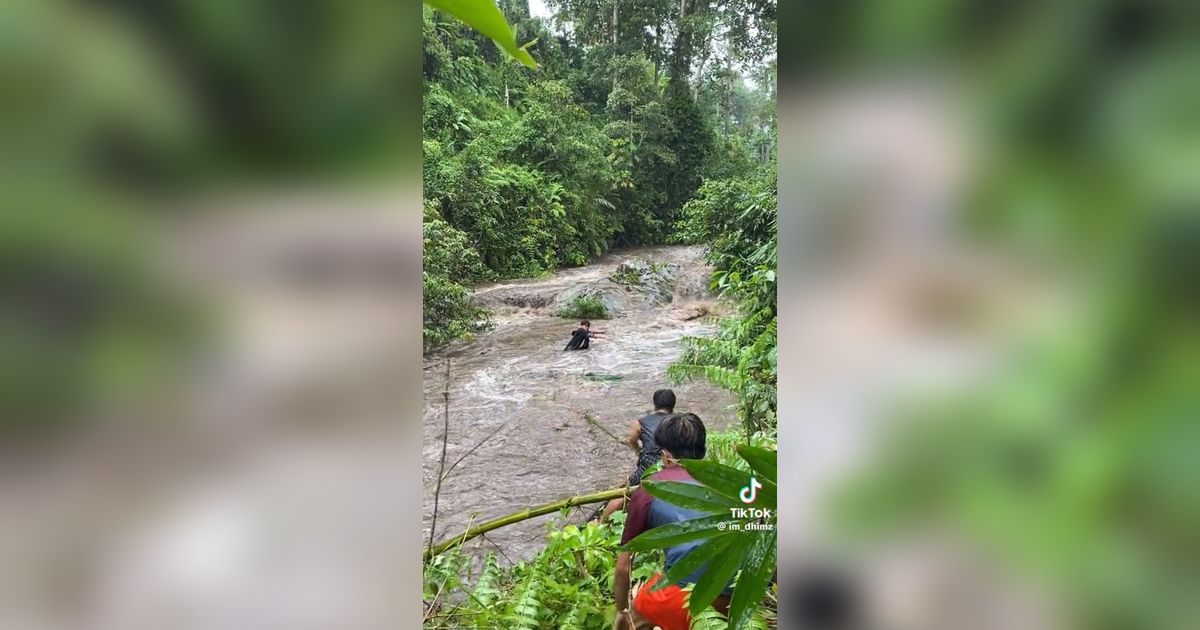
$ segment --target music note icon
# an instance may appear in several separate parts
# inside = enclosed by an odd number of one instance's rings
[[[755,478],[751,476],[750,484],[747,486],[742,488],[740,494],[740,498],[743,503],[750,504],[754,502],[756,497],[756,491],[764,486]]]

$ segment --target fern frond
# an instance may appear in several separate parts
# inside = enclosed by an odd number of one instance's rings
[[[541,586],[536,567],[529,575],[518,594],[509,618],[513,628],[520,630],[536,630],[540,629],[539,619],[541,608],[540,594]]]
[[[485,607],[489,606],[500,596],[499,581],[501,570],[494,554],[488,552],[475,587],[472,592],[473,598],[478,604]]]
[[[709,608],[691,617],[690,630],[728,630],[728,623],[725,617],[712,608]]]

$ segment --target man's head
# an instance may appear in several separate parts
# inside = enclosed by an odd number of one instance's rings
[[[655,441],[666,455],[674,459],[703,459],[706,453],[706,430],[704,424],[698,416],[692,413],[670,415],[662,421],[655,432]]]
[[[660,409],[669,412],[673,412],[676,402],[676,398],[674,392],[669,389],[661,389],[654,392],[652,399],[656,411]]]
[[[586,329],[591,327],[590,326],[590,321],[586,320],[583,320],[580,322],[580,326]]]

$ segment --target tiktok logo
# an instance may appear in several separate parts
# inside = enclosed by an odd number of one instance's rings
[[[740,496],[741,501],[746,504],[750,504],[754,502],[756,498],[756,493],[757,489],[760,489],[764,486],[755,478],[751,477],[749,485],[741,489]]]

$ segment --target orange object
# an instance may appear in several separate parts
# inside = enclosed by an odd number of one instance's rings
[[[672,584],[652,593],[651,588],[663,575],[655,574],[639,591],[633,602],[633,606],[639,616],[665,630],[690,630],[690,616],[685,605],[685,593],[681,587]]]

